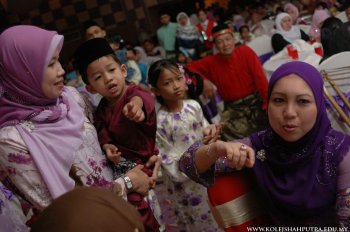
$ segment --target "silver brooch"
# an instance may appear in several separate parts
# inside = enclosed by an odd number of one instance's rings
[[[266,156],[265,150],[261,149],[263,150],[259,150],[257,153],[256,158],[263,162],[267,159]]]
[[[35,128],[34,124],[30,121],[22,121],[21,123],[24,128],[25,128],[30,132]]]

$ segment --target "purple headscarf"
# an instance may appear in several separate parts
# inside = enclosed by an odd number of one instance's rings
[[[254,170],[257,182],[263,194],[268,200],[269,207],[271,207],[272,213],[278,217],[282,215],[291,218],[303,219],[329,212],[331,208],[334,208],[336,196],[338,167],[345,154],[349,151],[350,145],[350,137],[332,129],[326,111],[323,93],[323,82],[320,73],[312,66],[303,62],[296,61],[287,63],[278,68],[273,74],[270,80],[268,90],[268,99],[270,99],[271,93],[277,81],[290,74],[294,74],[300,77],[308,84],[312,91],[314,96],[317,108],[317,115],[315,124],[311,130],[299,140],[294,142],[288,142],[284,140],[270,128],[264,131],[253,134],[250,138],[254,149],[257,153],[257,158]],[[259,154],[267,158],[264,161],[258,158]]]
[[[4,31],[0,36],[0,128],[7,126],[16,126],[44,180],[53,198],[57,197],[73,188],[75,184],[73,180],[69,177],[69,172],[73,162],[75,152],[82,143],[82,135],[81,131],[83,124],[84,117],[80,108],[69,91],[65,88],[61,95],[56,99],[49,99],[42,91],[42,83],[45,71],[56,50],[60,51],[63,43],[63,36],[59,35],[53,31],[49,31],[33,26],[14,26]]]

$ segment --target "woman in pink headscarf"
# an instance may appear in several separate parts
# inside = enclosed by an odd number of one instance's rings
[[[17,196],[23,200],[22,207],[26,206],[23,212],[27,213],[32,208],[35,214],[40,212],[51,203],[54,199],[71,190],[77,185],[102,187],[113,190],[120,195],[126,197],[126,187],[122,178],[113,181],[112,173],[102,152],[97,139],[96,131],[90,120],[92,113],[91,104],[72,87],[65,87],[63,83],[64,71],[59,61],[59,53],[63,44],[63,36],[53,31],[49,31],[33,26],[14,26],[2,32],[0,36],[0,172],[0,181]],[[132,190],[144,194],[148,192],[150,180],[148,176],[141,171],[141,165],[126,173],[134,186]],[[5,216],[0,203],[0,221]]]
[[[329,17],[330,17],[328,11],[322,9],[318,10],[316,9],[313,15],[312,20],[311,27],[309,33],[309,35],[310,37],[318,42],[320,42],[320,31],[323,21]]]
[[[297,7],[294,4],[290,3],[286,3],[284,7],[284,11],[290,15],[293,21],[293,23],[294,25],[299,23],[299,11]]]

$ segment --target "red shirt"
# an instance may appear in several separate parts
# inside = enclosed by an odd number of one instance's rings
[[[267,96],[268,82],[259,59],[253,50],[246,46],[242,45],[235,48],[230,56],[227,57],[220,54],[206,57],[200,60],[194,61],[187,65],[190,71],[197,72],[215,84],[218,89],[218,91],[224,101],[233,101],[241,99],[258,91],[263,103],[263,109],[266,109],[267,105]]]
[[[205,46],[209,49],[211,49],[213,47],[213,43],[208,39],[212,37],[212,30],[214,26],[214,21],[210,20],[208,20],[208,23],[205,31],[201,24],[202,23],[198,23],[196,26],[200,32],[204,31],[208,38],[207,42],[206,40],[205,42]]]
[[[133,161],[139,164],[145,164],[151,156],[158,153],[158,150],[155,139],[157,126],[156,122],[155,99],[151,94],[143,90],[139,87],[135,85],[127,85],[128,87],[125,94],[113,106],[109,106],[107,99],[102,99],[96,111],[95,125],[98,133],[99,143],[102,145],[108,143],[116,145],[122,156],[128,160]],[[146,119],[142,122],[137,123],[126,118],[122,112],[123,108],[134,96],[138,96],[142,98],[143,102],[143,109]]]

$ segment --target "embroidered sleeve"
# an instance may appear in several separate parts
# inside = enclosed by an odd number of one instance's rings
[[[179,161],[179,169],[184,173],[191,179],[196,182],[205,186],[206,187],[210,187],[214,182],[215,165],[214,165],[206,172],[202,174],[199,174],[195,165],[195,159],[194,161],[196,151],[197,151],[202,144],[201,142],[196,142],[188,148],[188,149],[182,156]]]
[[[216,162],[209,170],[202,174],[199,174],[195,164],[195,154],[198,149],[203,145],[201,142],[196,142],[188,148],[188,149],[182,156],[179,161],[179,166],[180,170],[186,174],[189,178],[196,182],[205,186],[205,187],[209,187],[212,186],[215,180],[215,174],[220,173],[225,173],[232,172],[235,170],[231,168],[230,168],[229,164],[225,158],[219,158]]]
[[[337,217],[339,225],[339,226],[344,227],[350,228],[350,188],[346,188],[348,189],[345,189],[338,191],[337,200]]]
[[[5,180],[14,187],[17,192],[23,196],[37,209],[41,210],[48,206],[52,201],[51,196],[43,180],[39,171],[36,167],[33,160],[22,139],[15,127],[9,126],[10,127],[5,127],[0,130],[0,172]]]

